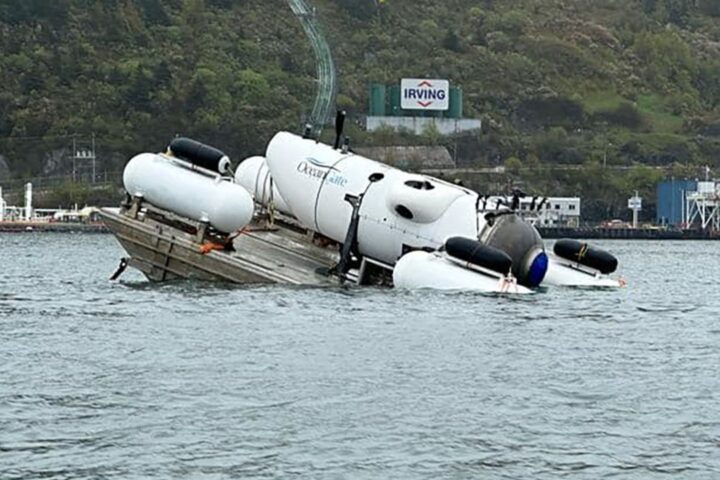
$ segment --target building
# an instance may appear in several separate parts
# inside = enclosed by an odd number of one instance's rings
[[[661,226],[683,228],[685,221],[685,200],[687,192],[693,192],[697,191],[698,181],[683,179],[684,180],[671,179],[658,184],[656,190],[657,195],[656,210],[656,223]]]
[[[709,169],[705,181],[691,180],[677,180],[673,179],[659,183],[657,187],[657,224],[663,226],[670,226],[685,229],[694,229],[716,231],[720,231],[720,181],[709,179]]]
[[[581,208],[581,199],[578,197],[555,197],[539,198],[525,197],[520,199],[520,208],[518,214],[532,224],[539,227],[563,227],[576,228],[580,226]],[[537,207],[542,201],[542,205],[539,210]]]
[[[430,128],[435,128],[441,135],[452,135],[462,132],[481,129],[481,120],[475,119],[458,119],[427,117],[402,117],[380,116],[367,116],[365,122],[365,126],[368,131],[374,131],[383,128],[391,128],[395,130],[408,130],[420,136]]]

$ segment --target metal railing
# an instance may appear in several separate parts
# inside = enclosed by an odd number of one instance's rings
[[[330,48],[319,26],[315,8],[309,6],[305,0],[287,0],[289,6],[293,13],[298,17],[314,51],[317,63],[316,68],[318,85],[312,112],[309,119],[314,134],[319,135],[323,127],[330,120],[337,92],[337,79],[335,66]]]

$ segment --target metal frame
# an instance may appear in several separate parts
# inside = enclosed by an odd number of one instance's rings
[[[685,199],[685,219],[684,223],[686,228],[689,228],[698,221],[702,230],[720,231],[720,192],[716,189],[714,193],[686,192]]]

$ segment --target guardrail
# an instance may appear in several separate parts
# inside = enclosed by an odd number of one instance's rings
[[[317,21],[316,11],[314,7],[311,8],[305,0],[287,0],[288,5],[294,14],[298,17],[314,51],[317,63],[316,67],[317,73],[317,92],[309,122],[315,134],[319,135],[324,125],[329,121],[335,101],[337,90],[337,79],[335,66],[330,48],[323,34]]]

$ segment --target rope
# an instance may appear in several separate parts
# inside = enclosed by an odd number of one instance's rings
[[[587,243],[583,243],[580,250],[577,254],[578,261],[582,260],[585,256],[587,253],[589,248]]]

